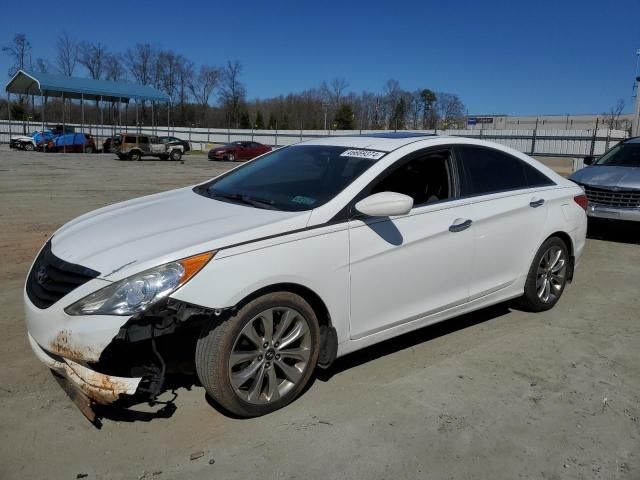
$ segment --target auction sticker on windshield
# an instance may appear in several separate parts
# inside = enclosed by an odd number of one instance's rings
[[[358,150],[350,149],[352,150],[347,150],[340,155],[344,157],[354,157],[372,159],[377,160],[384,156],[385,152],[376,151],[368,150]]]

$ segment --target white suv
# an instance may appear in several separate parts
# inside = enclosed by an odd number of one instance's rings
[[[392,134],[318,139],[273,151],[203,184],[132,200],[85,214],[60,228],[41,250],[28,276],[25,295],[26,320],[32,347],[40,359],[54,370],[90,419],[93,403],[107,404],[125,396],[152,397],[162,391],[168,357],[180,350],[190,356],[204,389],[223,407],[240,416],[259,416],[288,404],[303,390],[318,365],[326,368],[338,357],[404,333],[496,303],[520,297],[523,306],[537,312],[553,307],[571,278],[586,241],[586,199],[581,188],[522,153],[500,145],[472,139]]]

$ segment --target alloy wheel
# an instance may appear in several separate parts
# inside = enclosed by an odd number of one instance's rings
[[[257,405],[275,402],[292,390],[302,379],[311,359],[311,333],[306,319],[297,311],[288,307],[275,307],[264,311],[257,315],[246,324],[237,337],[232,348],[228,364],[229,380],[234,391],[244,401]]]
[[[567,263],[566,252],[561,248],[554,245],[549,248],[542,256],[537,270],[536,281],[536,292],[541,302],[546,303],[553,303],[559,296],[563,288],[566,281]]]

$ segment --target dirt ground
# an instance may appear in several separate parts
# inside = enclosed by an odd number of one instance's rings
[[[0,146],[0,301],[5,305],[0,321],[0,479],[139,479],[252,478],[325,479],[640,479],[640,230],[601,225],[592,231],[577,277],[554,310],[541,314],[528,314],[503,305],[458,318],[404,336],[338,360],[328,373],[321,374],[301,398],[283,410],[260,418],[244,420],[227,417],[208,402],[202,387],[177,388],[173,405],[140,406],[138,414],[113,414],[99,431],[88,423],[29,349],[23,320],[22,287],[30,263],[39,247],[58,226],[80,214],[106,204],[201,181],[229,167],[200,156],[186,156],[183,164],[157,161],[121,162],[109,155],[64,155],[12,152]],[[168,391],[160,399],[168,401],[174,396]]]

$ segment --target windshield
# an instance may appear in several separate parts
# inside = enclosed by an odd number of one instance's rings
[[[640,167],[640,143],[627,143],[618,145],[611,150],[596,161],[595,165]]]
[[[254,207],[288,211],[302,211],[319,207],[334,197],[378,160],[384,153],[349,149],[345,147],[312,145],[300,145],[280,149],[244,165],[222,177],[196,188],[195,192],[218,200],[249,205]],[[367,154],[372,154],[370,158],[363,158]]]

